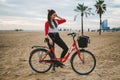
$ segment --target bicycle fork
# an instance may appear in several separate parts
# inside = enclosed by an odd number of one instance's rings
[[[77,50],[77,54],[80,60],[81,62],[82,60],[83,65],[85,63],[84,60],[84,55],[83,53],[83,58],[79,50]]]

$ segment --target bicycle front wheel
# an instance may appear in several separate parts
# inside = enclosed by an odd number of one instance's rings
[[[51,60],[51,58],[49,54],[47,54],[48,51],[44,49],[36,49],[32,51],[29,58],[29,64],[31,68],[35,71],[39,73],[43,73],[46,72],[51,69],[50,68],[52,67],[52,64],[49,63],[45,63],[45,62],[40,62],[40,60],[44,57],[46,58],[44,59],[44,61],[46,60]],[[45,57],[46,56],[46,57]]]
[[[80,52],[81,60],[80,58],[77,53],[77,52],[74,54],[73,55],[71,58],[71,66],[73,70],[77,73],[81,75],[86,75],[92,72],[94,69],[96,65],[96,61],[95,57],[91,52],[84,50],[80,50]]]

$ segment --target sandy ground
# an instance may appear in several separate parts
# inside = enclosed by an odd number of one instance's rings
[[[31,50],[32,51],[31,47],[35,45],[47,45],[43,42],[44,38],[44,33],[40,32],[0,32],[0,80],[120,80],[120,32],[106,32],[101,34],[103,35],[99,36],[98,33],[86,33],[84,34],[90,36],[91,43],[87,49],[87,50],[91,51],[95,55],[97,62],[96,68],[95,69],[91,74],[87,75],[79,75],[75,73],[72,69],[70,65],[70,61],[68,60],[65,64],[67,65],[63,68],[57,68],[55,73],[52,73],[49,71],[45,73],[42,73],[42,74],[34,72],[30,67],[28,61]],[[66,32],[62,32],[64,33],[60,33],[61,36],[69,47],[72,41],[72,38],[68,36]],[[56,45],[57,54],[59,57],[61,50],[58,46],[57,47]]]

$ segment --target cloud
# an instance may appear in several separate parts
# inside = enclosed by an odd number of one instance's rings
[[[21,25],[22,22],[23,29],[26,26],[31,26],[30,29],[34,26],[37,26],[36,29],[41,29],[38,27],[42,26],[43,28],[44,24],[44,23],[47,19],[47,11],[48,9],[52,9],[56,10],[57,13],[62,17],[66,18],[68,22],[63,25],[64,26],[70,26],[68,27],[77,26],[75,27],[80,26],[80,19],[81,17],[79,16],[76,22],[73,22],[74,17],[77,13],[74,10],[78,4],[78,3],[82,4],[83,3],[89,7],[93,8],[93,12],[95,12],[95,9],[93,5],[95,4],[96,0],[0,0],[0,26],[10,23],[8,24],[14,24],[14,26]],[[120,6],[120,2],[117,0],[105,0],[105,2],[107,5],[107,10],[104,15],[103,13],[102,19],[108,19],[109,23],[110,21],[110,26],[114,26],[115,25],[119,26],[120,25],[119,22],[120,18],[119,15],[120,11],[119,10]],[[99,17],[97,14],[94,16],[89,16],[88,18],[84,18],[84,24],[86,28],[86,29],[91,26],[95,26],[93,27],[99,26]],[[2,28],[6,29],[3,27],[2,27]],[[30,28],[28,27],[27,27],[28,29]],[[0,28],[1,30],[1,26]],[[98,28],[100,27],[96,27]]]
[[[6,0],[0,0],[0,4],[2,4],[6,2]]]

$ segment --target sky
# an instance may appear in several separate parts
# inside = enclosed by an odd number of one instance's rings
[[[94,5],[96,2],[96,0],[0,0],[0,30],[13,30],[17,29],[30,30],[44,30],[44,24],[46,20],[47,22],[47,16],[48,12],[46,11],[49,9],[53,9],[56,11],[57,15],[61,17],[66,19],[68,21],[65,23],[60,25],[59,28],[72,29],[81,29],[81,16],[79,15],[76,20],[75,22],[74,20],[74,16],[80,13],[75,12],[74,10],[78,4],[78,3],[82,4],[83,3],[90,8],[92,8],[92,12],[96,15],[91,15],[86,18],[84,15],[84,29],[99,29],[99,15],[95,13],[96,9],[95,9]],[[103,3],[107,4],[107,10],[102,16],[102,20],[108,19],[108,26],[111,28],[116,27],[120,27],[120,1],[118,0],[105,0],[105,2]]]

